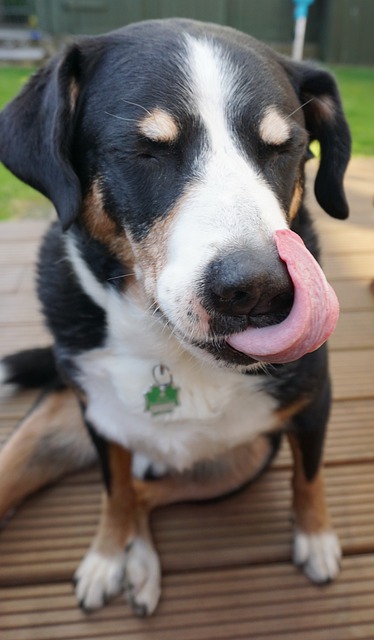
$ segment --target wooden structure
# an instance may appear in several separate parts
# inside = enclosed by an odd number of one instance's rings
[[[335,583],[324,587],[312,586],[290,562],[292,532],[290,518],[290,458],[285,446],[272,468],[259,482],[238,495],[220,502],[195,505],[180,505],[161,510],[153,516],[155,535],[164,570],[164,587],[161,605],[152,619],[135,619],[120,596],[103,610],[88,616],[77,608],[70,577],[94,534],[98,514],[100,483],[97,468],[70,477],[27,500],[0,534],[0,640],[111,640],[123,638],[134,640],[337,640],[374,639],[374,297],[369,290],[369,282],[374,276],[374,222],[373,191],[374,159],[353,160],[346,180],[352,209],[351,221],[344,223],[330,219],[313,204],[323,240],[325,269],[340,298],[342,311],[338,328],[331,341],[331,364],[334,386],[334,402],[326,452],[327,496],[335,526],[344,547],[343,571]],[[0,225],[0,353],[5,353],[23,347],[48,343],[48,337],[42,327],[33,290],[33,270],[38,240],[48,221],[25,221]],[[36,397],[32,392],[14,396],[3,393],[0,406],[0,434],[4,440]]]

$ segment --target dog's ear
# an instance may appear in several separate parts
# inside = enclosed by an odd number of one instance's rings
[[[322,208],[333,217],[343,219],[348,218],[349,210],[343,187],[343,178],[350,157],[351,143],[351,138],[347,122],[344,115],[337,85],[330,73],[305,63],[297,63],[283,59],[282,63],[299,98],[305,117],[305,123],[310,136],[310,140],[319,140],[321,152],[320,164],[315,183],[315,193],[317,200]]]
[[[74,45],[61,57],[54,60],[46,67],[35,74],[17,97],[4,108],[0,115],[0,159],[16,176],[48,197],[53,203],[58,213],[63,228],[67,229],[73,221],[80,210],[82,198],[80,182],[73,168],[71,155],[74,115],[80,87],[81,73],[81,52],[78,46]]]

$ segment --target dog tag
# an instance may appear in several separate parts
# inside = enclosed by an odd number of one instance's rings
[[[145,411],[149,411],[154,416],[172,412],[179,403],[179,389],[173,385],[173,379],[169,369],[164,365],[156,365],[152,372],[155,382],[144,395],[145,399]],[[167,381],[162,380],[166,375]]]

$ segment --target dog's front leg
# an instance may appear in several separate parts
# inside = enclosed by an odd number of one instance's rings
[[[143,513],[132,484],[131,473],[131,453],[117,444],[103,442],[100,454],[106,487],[102,499],[102,505],[98,532],[90,548],[75,574],[76,594],[82,609],[89,610],[100,608],[108,599],[124,590],[128,600],[137,615],[148,615],[156,608],[160,594],[160,568],[157,554],[153,546],[148,528],[147,514]]]
[[[295,523],[293,558],[296,565],[301,566],[304,572],[313,582],[322,583],[328,582],[336,577],[340,567],[341,551],[338,538],[332,529],[325,498],[323,476],[321,461],[325,429],[328,417],[329,397],[329,386],[327,382],[325,388],[318,400],[294,418],[294,429],[288,436],[294,461],[293,488],[293,508]]]
[[[75,574],[76,594],[80,605],[86,610],[97,609],[104,605],[106,600],[123,590],[126,555],[126,548],[133,540],[135,536],[135,504],[131,481],[131,454],[117,445],[102,441],[100,456],[106,486],[102,496],[100,519],[98,531],[90,548]]]

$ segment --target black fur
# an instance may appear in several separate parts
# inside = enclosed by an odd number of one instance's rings
[[[68,351],[73,354],[98,347],[103,343],[106,333],[106,321],[105,312],[84,293],[76,277],[71,269],[66,267],[66,253],[60,226],[57,222],[48,231],[41,246],[38,267],[38,292],[44,314],[49,328],[54,336],[59,351]],[[93,241],[93,248],[97,248]]]
[[[37,388],[49,385],[59,378],[54,355],[51,346],[44,348],[37,348],[26,350],[4,357],[2,360],[6,373],[4,383],[18,385],[24,388]]]

